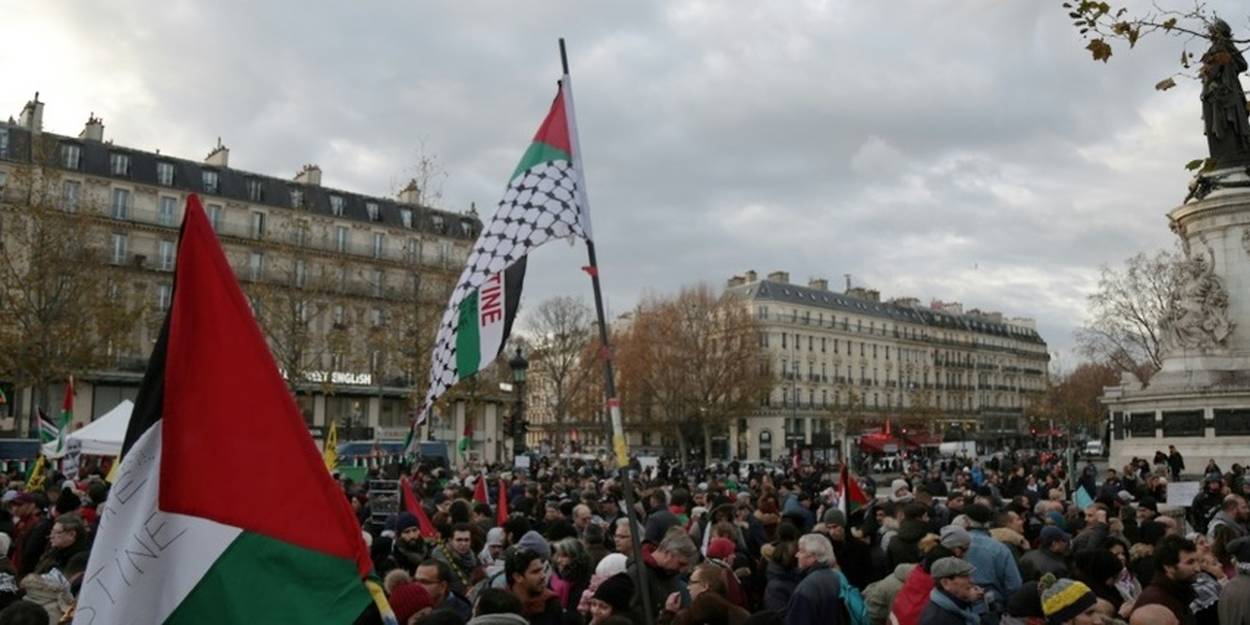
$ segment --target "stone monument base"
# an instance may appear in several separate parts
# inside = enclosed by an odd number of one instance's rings
[[[1128,375],[1121,386],[1106,388],[1103,401],[1112,415],[1111,467],[1119,469],[1134,457],[1152,459],[1156,451],[1165,451],[1174,444],[1184,457],[1187,473],[1200,474],[1209,459],[1214,459],[1225,472],[1232,463],[1250,464],[1250,174],[1243,168],[1227,168],[1202,175],[1194,182],[1189,199],[1168,214],[1173,229],[1180,237],[1185,256],[1175,300],[1170,304],[1169,317],[1160,330],[1165,351],[1161,369],[1144,386]]]

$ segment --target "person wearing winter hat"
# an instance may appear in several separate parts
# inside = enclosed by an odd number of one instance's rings
[[[929,602],[921,614],[918,625],[973,625],[980,622],[980,617],[973,611],[973,607],[979,603],[985,593],[973,580],[974,566],[961,558],[953,557],[944,557],[933,563],[930,568],[930,574],[933,579],[934,587],[929,596]]]
[[[957,557],[962,557],[970,547],[972,542],[972,536],[966,529],[953,525],[949,525],[941,528],[940,539],[940,544],[944,547],[949,550]]]
[[[1040,582],[1042,606],[1048,625],[1101,625],[1104,620],[1097,610],[1097,598],[1091,589],[1081,582],[1066,578],[1058,579],[1048,573]]]
[[[398,565],[411,573],[428,557],[427,547],[421,537],[419,523],[415,516],[407,512],[402,512],[396,517],[394,541],[392,547],[392,555]]]
[[[415,616],[426,611],[432,607],[432,601],[425,587],[420,583],[414,581],[396,586],[392,591],[388,599],[391,607],[395,614],[397,622],[405,625]]]
[[[906,480],[900,478],[892,481],[891,486],[889,499],[893,502],[898,503],[909,503],[913,498],[910,487]]]
[[[1039,536],[1037,549],[1031,550],[1023,555],[1019,564],[1022,579],[1026,581],[1034,581],[1049,573],[1057,577],[1065,577],[1068,573],[1066,558],[1072,540],[1071,536],[1056,526],[1048,526],[1043,528]]]
[[[608,578],[601,583],[595,591],[589,603],[589,610],[591,617],[590,625],[598,625],[607,618],[615,614],[624,615],[628,613],[635,589],[633,581],[627,573],[621,572]]]
[[[478,555],[479,561],[483,567],[489,568],[498,562],[502,559],[505,545],[504,536],[504,529],[500,527],[493,527],[487,532],[485,544]]]

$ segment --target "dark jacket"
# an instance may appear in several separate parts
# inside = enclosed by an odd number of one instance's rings
[[[785,625],[842,625],[844,621],[840,592],[840,581],[838,573],[827,565],[817,564],[804,571],[801,581],[797,585],[786,609],[784,620]]]
[[[1160,605],[1171,611],[1181,625],[1195,625],[1197,619],[1188,606],[1194,597],[1194,590],[1190,584],[1176,584],[1159,572],[1150,584],[1144,588],[1134,605],[1134,611],[1148,605]]]
[[[794,591],[800,580],[800,575],[797,570],[786,568],[776,562],[769,560],[767,564],[766,573],[767,582],[764,595],[763,604],[764,610],[777,611],[784,609],[789,603]]]
[[[936,587],[931,593],[931,598],[921,615],[918,625],[969,625],[972,619],[980,620],[972,613],[972,605],[957,598]]]
[[[1042,576],[1048,573],[1054,574],[1057,578],[1068,577],[1068,566],[1062,557],[1046,549],[1034,549],[1024,554],[1020,559],[1019,566],[1022,580],[1027,582],[1040,580]]]
[[[843,541],[833,541],[835,557],[841,571],[852,585],[862,590],[880,578],[873,569],[872,562],[871,547],[861,540],[848,535]]]
[[[664,606],[666,600],[671,593],[684,591],[685,585],[678,574],[662,568],[657,565],[649,552],[644,552],[644,563],[647,568],[645,577],[653,610],[656,617]],[[631,604],[629,616],[634,623],[647,623],[642,601],[642,591],[635,592]],[[637,579],[637,562],[632,562],[627,566],[627,571],[633,579]]]
[[[887,549],[887,560],[890,571],[899,564],[908,563],[916,563],[920,561],[919,542],[925,535],[927,531],[927,526],[923,521],[915,519],[904,519],[901,523],[897,534],[889,542]]]

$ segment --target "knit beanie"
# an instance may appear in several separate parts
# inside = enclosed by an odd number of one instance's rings
[[[397,539],[406,529],[419,526],[417,518],[412,514],[406,511],[401,513],[396,517],[395,528],[395,535]]]
[[[840,510],[836,508],[831,508],[826,510],[823,516],[823,522],[828,525],[833,525],[840,526],[845,528],[847,524],[846,515]]]
[[[407,623],[411,616],[423,609],[432,606],[432,601],[426,589],[418,582],[409,582],[395,587],[388,599],[389,603],[395,614],[397,621],[401,623]]]
[[[1042,606],[1049,625],[1060,625],[1075,618],[1087,609],[1095,605],[1097,600],[1091,589],[1081,582],[1066,578],[1056,580],[1054,574],[1046,574],[1038,584],[1041,590]]]
[[[710,540],[707,550],[707,557],[720,560],[724,560],[734,555],[736,548],[734,542],[724,537],[717,537]]]
[[[619,573],[602,582],[594,593],[593,598],[600,600],[612,606],[614,613],[623,614],[629,609],[635,590],[633,581],[628,573]]]
[[[523,535],[517,544],[517,549],[527,549],[536,553],[546,560],[551,560],[551,551],[550,546],[546,540],[537,531],[531,530]]]

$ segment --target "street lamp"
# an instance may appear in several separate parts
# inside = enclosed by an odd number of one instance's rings
[[[526,374],[529,364],[522,354],[521,348],[517,346],[515,355],[507,362],[512,372],[513,384],[515,388],[515,399],[512,423],[513,449],[514,457],[522,455],[526,451],[525,440],[526,426],[524,416],[524,393]]]

